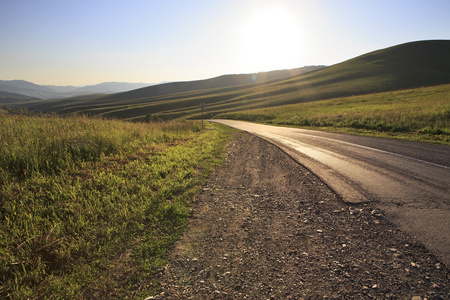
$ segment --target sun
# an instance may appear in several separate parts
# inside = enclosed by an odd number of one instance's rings
[[[256,72],[297,67],[296,63],[298,63],[300,54],[300,46],[299,42],[300,36],[300,29],[297,23],[295,16],[285,9],[281,7],[276,6],[261,10],[251,17],[242,29],[242,62],[246,69]]]

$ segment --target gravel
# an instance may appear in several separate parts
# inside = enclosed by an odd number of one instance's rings
[[[447,267],[434,256],[422,245],[406,234],[402,232],[369,203],[354,205],[346,204],[324,183],[306,168],[296,162],[278,148],[260,138],[241,132],[229,144],[226,158],[222,167],[218,168],[199,194],[193,198],[192,216],[189,222],[189,228],[169,253],[167,266],[161,273],[161,290],[159,294],[147,299],[450,299],[450,277]]]

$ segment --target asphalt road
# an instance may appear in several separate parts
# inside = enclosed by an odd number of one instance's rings
[[[210,120],[257,135],[275,144],[300,163],[308,168],[317,175],[347,202],[357,203],[370,201],[384,212],[385,216],[395,223],[403,230],[422,243],[444,263],[450,267],[450,146],[437,145],[333,133],[301,129],[271,126],[231,120]]]

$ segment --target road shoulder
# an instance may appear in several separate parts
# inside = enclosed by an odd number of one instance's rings
[[[193,201],[193,211],[188,230],[174,246],[168,257],[168,264],[161,276],[161,293],[152,299],[278,299],[321,298],[354,299],[369,298],[395,298],[410,299],[414,296],[431,299],[449,299],[450,276],[447,267],[421,245],[402,232],[385,218],[383,212],[374,209],[369,202],[353,205],[344,202],[318,178],[279,149],[266,141],[241,131],[228,146],[227,156],[222,167],[217,170]]]

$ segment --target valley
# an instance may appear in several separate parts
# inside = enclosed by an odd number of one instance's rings
[[[96,94],[59,99],[32,101],[14,106],[45,113],[71,114],[76,113],[131,121],[193,119],[201,119],[200,103],[206,103],[204,111],[206,118],[230,118],[274,124],[344,131],[352,133],[391,135],[395,137],[443,143],[448,143],[450,64],[450,40],[433,40],[407,43],[368,53],[329,67],[308,67],[291,70],[270,72],[261,74],[227,75],[205,80],[169,83],[147,87],[127,92],[105,95]]]

